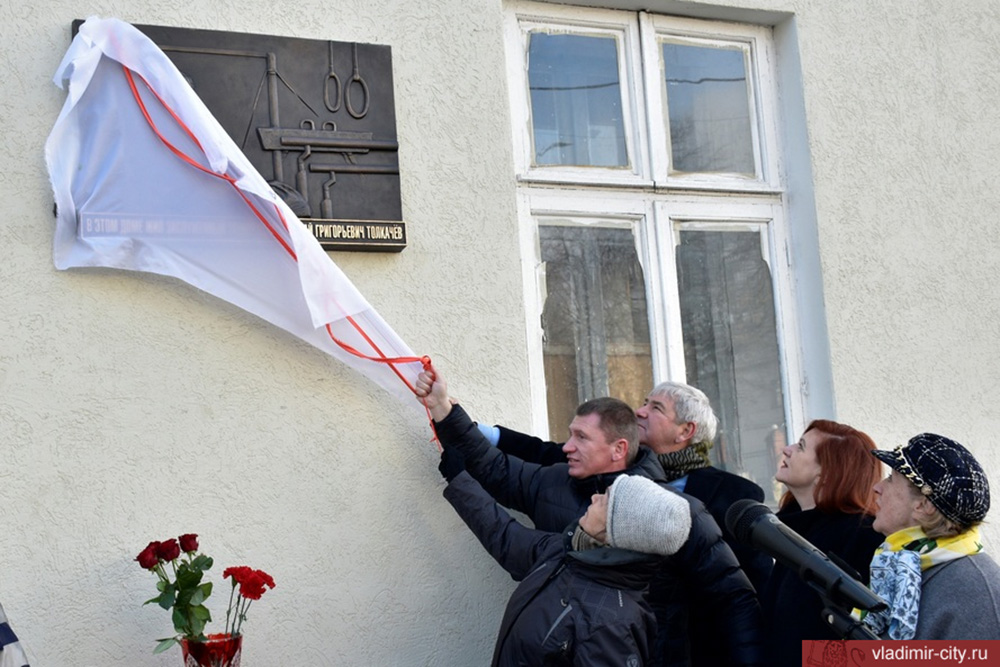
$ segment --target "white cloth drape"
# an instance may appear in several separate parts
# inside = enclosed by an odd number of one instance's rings
[[[67,99],[46,143],[45,154],[58,210],[53,256],[57,268],[103,266],[172,276],[234,304],[286,330],[348,364],[406,402],[419,407],[400,375],[412,384],[421,365],[416,362],[397,364],[398,374],[385,364],[367,360],[342,350],[333,337],[371,357],[413,357],[413,352],[392,330],[320,247],[319,243],[274,192],[221,127],[166,55],[136,28],[116,19],[90,19],[81,25],[54,78],[57,86],[67,88]],[[135,88],[150,116],[147,121],[131,89],[125,68],[134,72]],[[170,150],[164,140],[210,172],[200,171]],[[231,182],[211,174],[227,175]]]

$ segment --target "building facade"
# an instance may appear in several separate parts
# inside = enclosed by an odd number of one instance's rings
[[[72,21],[96,14],[138,24],[389,46],[391,50],[400,197],[408,242],[400,252],[329,252],[330,256],[399,335],[446,374],[453,392],[476,418],[560,438],[578,401],[610,393],[637,405],[653,382],[687,380],[708,392],[723,424],[713,452],[716,463],[769,487],[778,445],[797,438],[811,418],[835,418],[866,431],[885,449],[925,430],[946,434],[967,445],[997,478],[998,331],[996,193],[987,180],[1000,144],[995,118],[1000,99],[1000,3],[974,0],[955,6],[921,0],[847,3],[818,0],[479,1],[284,3],[215,1],[184,4],[54,1],[42,7],[0,6],[6,52],[0,112],[8,142],[0,301],[0,442],[4,545],[0,600],[35,665],[179,665],[179,654],[151,655],[154,639],[170,635],[169,614],[141,603],[152,596],[154,579],[132,560],[148,542],[194,531],[215,560],[213,616],[225,616],[223,567],[246,564],[271,572],[278,586],[253,607],[245,628],[244,665],[467,665],[487,663],[511,581],[486,555],[444,501],[427,419],[363,376],[267,322],[174,279],[106,269],[56,271],[52,261],[52,194],[41,149],[65,98],[50,81],[70,42]]]

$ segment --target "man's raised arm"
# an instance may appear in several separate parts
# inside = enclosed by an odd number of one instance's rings
[[[450,398],[445,381],[432,366],[419,374],[415,386],[416,394],[428,409],[435,424],[436,434],[443,448],[453,447],[462,454],[467,472],[495,499],[506,507],[532,515],[540,483],[538,474],[542,467],[504,454],[491,446],[464,410]]]

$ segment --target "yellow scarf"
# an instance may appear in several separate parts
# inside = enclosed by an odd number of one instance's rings
[[[919,525],[891,533],[875,553],[875,557],[884,552],[897,552],[903,550],[913,551],[920,555],[920,570],[923,571],[939,564],[961,557],[978,553],[983,550],[977,525],[955,536],[936,538],[928,538]]]
[[[877,612],[860,611],[858,615],[876,634],[894,639],[912,639],[917,626],[922,579],[921,572],[942,563],[978,553],[983,550],[978,529],[976,525],[959,535],[939,538],[929,538],[918,525],[892,533],[876,551],[871,564],[871,589],[889,604],[888,610]]]

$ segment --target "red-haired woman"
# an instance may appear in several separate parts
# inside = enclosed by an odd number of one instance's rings
[[[884,538],[872,528],[875,505],[874,484],[881,478],[881,468],[870,452],[878,447],[868,435],[850,426],[829,420],[812,421],[799,440],[785,447],[774,478],[788,489],[780,501],[777,516],[786,525],[825,553],[834,555],[852,567],[867,585],[869,578],[868,568],[875,550]],[[797,573],[777,563],[761,595],[765,626],[765,648],[769,653],[767,664],[777,667],[802,664],[802,639],[840,639],[821,618],[823,603],[819,595],[799,578]]]

